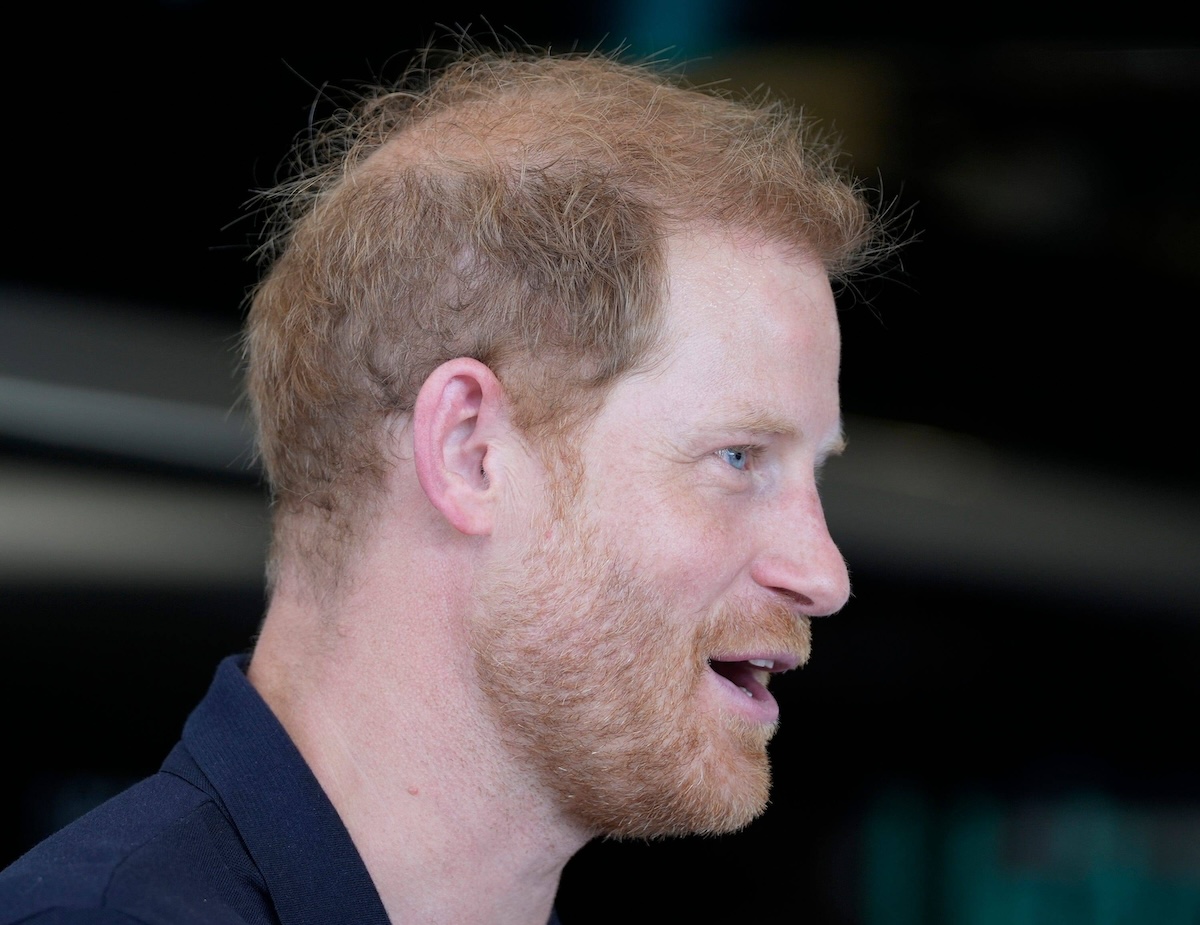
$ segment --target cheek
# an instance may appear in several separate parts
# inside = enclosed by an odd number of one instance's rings
[[[748,565],[751,551],[748,532],[736,510],[736,504],[715,503],[710,499],[702,503],[697,500],[658,504],[650,517],[641,519],[641,527],[628,541],[637,545],[625,548],[638,551],[637,555],[671,594],[689,599],[712,597],[727,588]]]
[[[652,471],[607,472],[597,479],[595,469],[582,494],[594,523],[607,543],[674,599],[709,599],[721,593],[749,564],[753,549],[747,514],[750,501],[745,495],[732,495],[697,483],[700,474],[690,468],[665,478],[661,470],[671,463],[665,463]]]
[[[747,533],[733,517],[710,517],[697,528],[689,545],[690,556],[682,564],[696,583],[728,585],[748,566],[750,552]]]

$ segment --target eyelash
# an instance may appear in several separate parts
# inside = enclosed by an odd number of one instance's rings
[[[758,459],[761,455],[763,447],[755,445],[736,445],[734,446],[724,447],[716,451],[715,455],[727,462],[728,465],[736,471],[748,471],[750,465]],[[723,454],[740,454],[744,462],[744,466],[740,469],[727,460]]]

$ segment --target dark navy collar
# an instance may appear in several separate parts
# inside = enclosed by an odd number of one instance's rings
[[[340,817],[281,724],[244,675],[247,655],[229,656],[219,664],[211,687],[184,725],[182,743],[205,780],[195,782],[212,795],[237,830],[266,884],[282,925],[327,925],[332,922],[354,922],[360,925],[389,925],[389,920],[371,878]],[[170,767],[171,758],[164,769],[192,778],[182,766]]]
[[[357,925],[391,925],[376,888],[341,819],[282,725],[245,676],[248,655],[227,656],[219,665],[209,690],[185,723],[181,745],[168,758],[163,769],[186,778],[211,795],[239,833],[273,899],[281,925],[328,925],[333,922],[353,922]],[[547,925],[560,925],[553,910]]]

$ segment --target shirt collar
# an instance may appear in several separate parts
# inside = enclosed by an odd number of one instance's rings
[[[361,925],[388,925],[389,921],[374,884],[340,817],[281,724],[245,676],[248,655],[226,657],[220,664],[208,693],[188,718],[182,739],[237,829],[266,882],[283,925],[324,925],[346,920]]]

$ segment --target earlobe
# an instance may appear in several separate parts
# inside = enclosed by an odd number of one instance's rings
[[[419,483],[431,503],[456,530],[467,535],[485,535],[491,532],[493,509],[492,481],[488,474],[489,454],[505,421],[502,385],[487,366],[471,358],[456,358],[441,365],[427,378],[417,397],[412,420],[414,462]]]

